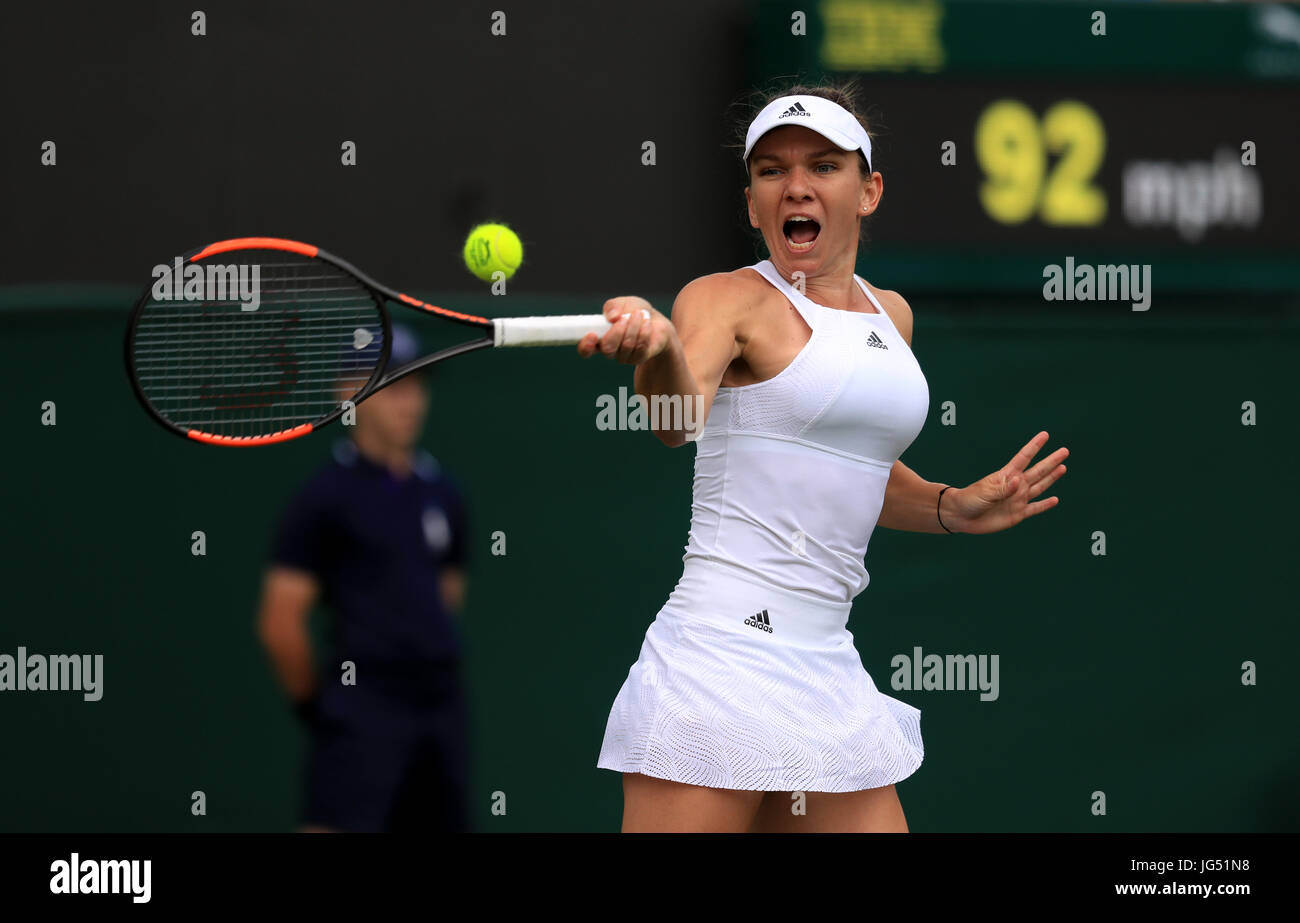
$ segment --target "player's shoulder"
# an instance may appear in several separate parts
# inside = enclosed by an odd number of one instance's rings
[[[683,288],[683,292],[688,291],[705,293],[721,296],[729,296],[733,299],[752,301],[776,289],[753,267],[746,266],[732,270],[713,273],[696,278]]]
[[[708,274],[691,280],[678,293],[672,309],[674,323],[684,320],[691,320],[704,312],[714,318],[735,320],[754,308],[770,292],[775,291],[759,273],[747,267],[734,270]]]
[[[910,345],[912,339],[913,323],[913,313],[911,307],[903,296],[895,291],[880,288],[867,282],[867,286],[883,307],[905,340]]]

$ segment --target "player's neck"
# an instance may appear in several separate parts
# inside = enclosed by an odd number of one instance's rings
[[[847,263],[832,271],[806,278],[803,283],[802,292],[811,301],[831,308],[854,310],[859,296],[853,263]],[[795,277],[794,271],[773,262],[779,273],[788,281],[792,282]]]

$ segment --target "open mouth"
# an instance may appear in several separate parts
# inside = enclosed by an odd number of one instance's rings
[[[803,252],[812,248],[820,232],[820,224],[809,216],[793,216],[784,222],[783,231],[788,247],[795,252]]]

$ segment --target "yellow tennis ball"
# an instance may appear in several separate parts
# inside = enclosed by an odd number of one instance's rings
[[[522,261],[522,245],[517,235],[507,225],[496,223],[486,223],[475,227],[470,233],[465,243],[463,253],[465,263],[470,272],[483,281],[491,281],[493,274],[500,270],[506,279],[512,276]]]

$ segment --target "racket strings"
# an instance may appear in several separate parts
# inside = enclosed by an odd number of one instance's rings
[[[208,263],[238,264],[244,279],[257,278],[256,303],[209,297],[214,291],[195,292],[198,297],[159,299],[154,291],[138,313],[133,340],[133,367],[141,392],[160,416],[183,429],[236,438],[265,436],[317,421],[337,411],[343,399],[356,393],[375,372],[383,350],[383,320],[380,308],[370,291],[342,270],[302,255],[270,250],[229,253],[190,265],[202,268]]]

